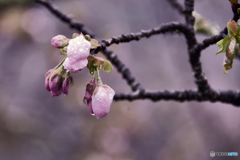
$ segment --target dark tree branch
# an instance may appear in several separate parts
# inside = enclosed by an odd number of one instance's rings
[[[215,44],[226,36],[227,28],[224,29],[224,30],[217,35],[213,36],[209,38],[204,39],[201,43],[198,43],[193,49],[196,51],[190,51],[193,52],[197,52],[201,51],[205,49],[211,45]]]
[[[185,14],[186,24],[188,28],[188,32],[185,32],[184,34],[187,41],[188,47],[189,59],[192,68],[193,74],[195,78],[195,83],[197,84],[199,92],[204,93],[206,94],[212,90],[209,84],[208,83],[207,78],[203,75],[202,70],[200,59],[201,54],[200,50],[193,50],[193,49],[197,44],[197,42],[193,27],[195,19],[192,14],[192,12],[194,9],[194,0],[185,0]]]
[[[235,92],[230,90],[231,91],[218,91],[220,92],[215,91],[208,95],[200,93],[200,92],[192,90],[176,91],[171,91],[165,90],[163,91],[159,91],[155,92],[149,91],[142,93],[137,92],[128,94],[117,94],[113,97],[116,101],[121,100],[126,100],[131,101],[141,99],[148,99],[154,101],[167,100],[172,100],[181,102],[188,101],[196,101],[200,102],[209,101],[214,103],[215,102],[219,102],[231,104],[238,106],[240,106],[240,92],[238,91]]]
[[[154,35],[158,34],[162,34],[168,32],[175,32],[173,31],[185,32],[183,31],[188,29],[187,28],[184,24],[176,22],[170,22],[172,23],[163,24],[162,26],[155,28],[147,30],[143,30],[140,32],[127,34],[123,34],[119,36],[113,37],[109,39],[103,40],[102,41],[99,47],[93,51],[96,53],[101,50],[103,50],[107,47],[108,47],[113,44],[126,43],[134,40],[137,41],[144,37],[148,38]]]
[[[193,26],[194,24],[195,19],[192,14],[192,13],[194,10],[194,0],[185,0],[184,4],[185,6],[185,18],[187,25],[189,25]]]

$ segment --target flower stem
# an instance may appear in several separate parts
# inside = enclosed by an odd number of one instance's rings
[[[60,67],[62,65],[66,58],[65,58],[53,69],[56,69]]]
[[[97,82],[102,84],[102,82],[100,76],[99,69],[97,67]]]
[[[93,71],[92,80],[95,80],[95,70]]]

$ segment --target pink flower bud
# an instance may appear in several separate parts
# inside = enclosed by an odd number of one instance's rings
[[[60,90],[52,91],[51,92],[52,97],[61,95],[62,91],[62,89],[58,89]]]
[[[53,73],[50,78],[49,81],[49,87],[51,91],[58,91],[62,89],[62,85],[61,87],[62,83],[62,76],[59,74]]]
[[[96,85],[93,78],[86,86],[86,88],[85,95],[83,100],[85,104],[87,104],[89,109],[91,113],[92,114],[93,114],[92,105],[91,101],[92,103],[92,95],[94,91],[95,87],[96,89]]]
[[[53,37],[51,41],[53,47],[57,48],[61,48],[65,46],[67,46],[69,39],[62,35],[58,35],[54,37]]]
[[[88,62],[87,57],[89,56],[91,45],[91,43],[85,39],[83,35],[80,35],[75,38],[70,40],[69,39],[69,43],[67,47],[67,58],[64,62],[63,65],[65,69],[67,69],[72,72],[76,72],[83,68],[87,65]]]
[[[92,110],[96,117],[97,118],[99,119],[105,116],[106,116],[110,109],[111,104],[113,100],[113,98],[115,94],[114,90],[108,86],[100,83],[99,82],[97,87],[96,87],[92,96],[92,101],[91,106],[92,104]]]
[[[64,94],[68,94],[68,90],[70,85],[72,82],[72,77],[69,75],[65,76],[64,73],[63,67],[56,69],[52,69],[47,72],[45,76],[46,77],[45,82],[45,86],[47,90],[51,92],[52,96],[52,97],[57,96],[58,96],[63,92]],[[66,75],[66,72],[65,73]]]
[[[68,94],[68,90],[73,81],[72,77],[69,75],[67,76],[66,76],[63,82],[62,86],[63,94],[67,95]]]
[[[45,75],[45,87],[49,92],[50,90],[49,83],[49,79],[51,75],[54,70],[52,69],[48,71]]]

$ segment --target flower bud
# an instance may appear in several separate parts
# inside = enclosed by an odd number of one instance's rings
[[[49,83],[49,79],[51,75],[54,70],[52,69],[48,71],[45,75],[45,87],[49,92],[50,90]]]
[[[58,90],[60,87],[59,88],[60,84],[62,78],[60,74],[56,73],[52,73],[49,80],[49,87],[51,91],[56,90]]]
[[[96,85],[94,79],[92,79],[86,86],[85,95],[83,101],[84,103],[88,105],[89,111],[90,109],[91,114],[93,114],[92,105],[92,95],[94,91],[94,90],[96,87]]]
[[[47,72],[45,76],[46,77],[45,80],[45,86],[47,90],[51,92],[52,96],[52,97],[57,96],[59,96],[63,91],[64,88],[64,94],[68,94],[67,93],[69,86],[68,84],[72,84],[68,82],[71,81],[66,79],[66,81],[67,82],[63,83],[64,76],[63,78],[64,71],[63,67],[59,67],[58,69],[52,69]]]
[[[92,97],[92,101],[91,106],[92,104],[92,110],[96,117],[97,118],[99,119],[104,117],[105,116],[106,116],[110,109],[111,104],[113,100],[114,94],[115,96],[115,91],[110,87],[106,85],[104,85],[100,83],[99,82],[93,93]]]
[[[65,79],[63,81],[62,87],[63,91],[63,94],[67,95],[68,94],[68,90],[70,86],[73,82],[73,78],[69,75],[65,76]]]
[[[236,35],[238,28],[238,27],[237,23],[233,20],[232,21],[230,20],[227,24],[227,28],[230,35],[232,36]]]
[[[61,89],[53,91],[51,91],[52,98],[53,97],[61,95],[62,91],[62,87]]]
[[[68,45],[68,41],[70,40],[63,35],[58,35],[54,37],[53,37],[51,41],[53,47],[58,48],[63,48],[63,47]]]

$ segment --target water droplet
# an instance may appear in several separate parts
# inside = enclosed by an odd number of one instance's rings
[[[95,116],[95,114],[93,113],[90,114],[93,116]]]

